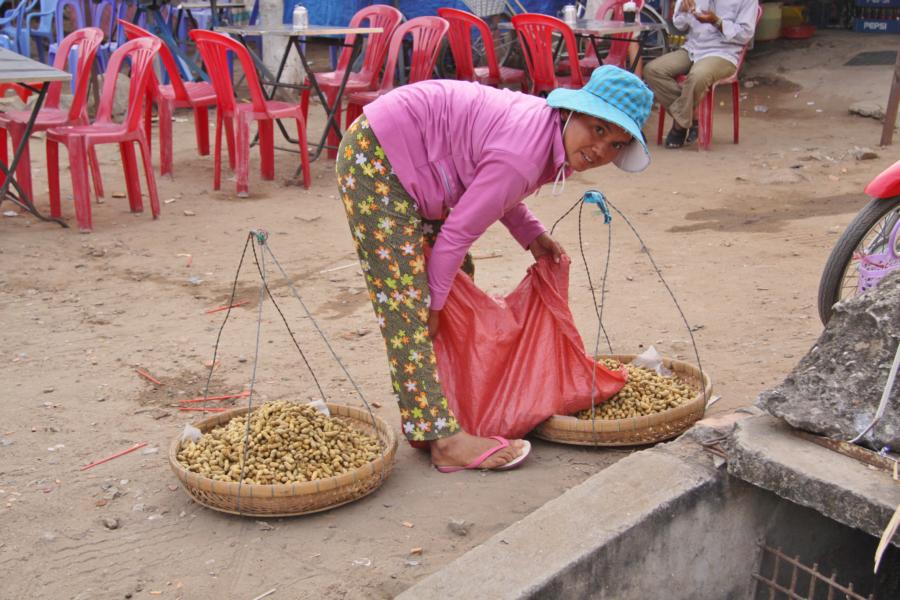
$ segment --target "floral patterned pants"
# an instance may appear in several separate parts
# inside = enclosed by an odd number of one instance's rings
[[[434,350],[428,333],[429,295],[426,267],[425,250],[434,243],[442,221],[426,221],[420,217],[416,203],[402,186],[363,114],[349,127],[340,144],[336,166],[338,186],[379,326],[386,343],[393,389],[398,396],[403,432],[409,440],[424,441],[446,437],[459,431],[459,424],[449,408],[440,386]],[[463,268],[470,276],[474,274],[471,257],[467,256]]]

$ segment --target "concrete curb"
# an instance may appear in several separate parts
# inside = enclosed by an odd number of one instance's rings
[[[614,550],[611,543],[624,537],[638,527],[669,519],[674,506],[716,484],[724,475],[717,473],[709,457],[692,441],[680,441],[633,454],[563,494],[398,596],[398,600],[419,600],[427,598],[457,599],[583,598],[596,594],[598,577],[607,576],[617,561],[600,561],[603,555]],[[593,565],[602,562],[600,574]]]

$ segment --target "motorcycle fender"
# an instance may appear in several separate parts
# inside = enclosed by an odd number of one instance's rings
[[[866,187],[864,191],[868,195],[877,199],[885,199],[900,196],[900,161],[898,161],[874,178]]]

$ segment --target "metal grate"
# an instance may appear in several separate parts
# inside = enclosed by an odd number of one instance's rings
[[[866,597],[854,592],[852,582],[845,586],[837,582],[837,572],[828,577],[819,572],[817,563],[810,567],[803,564],[798,557],[792,558],[784,554],[780,548],[774,549],[762,543],[757,569],[753,576],[755,583],[752,598],[765,598],[769,600],[874,600],[874,594]]]

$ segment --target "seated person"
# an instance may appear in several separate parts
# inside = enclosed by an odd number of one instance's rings
[[[672,115],[674,122],[665,142],[666,148],[677,148],[695,142],[698,136],[696,113],[700,101],[713,83],[735,74],[742,49],[754,37],[758,8],[757,0],[678,0],[674,10],[673,25],[680,30],[688,29],[687,39],[683,47],[651,61],[644,69],[644,79],[653,92],[656,100]],[[688,75],[682,86],[677,83],[676,76]]]

